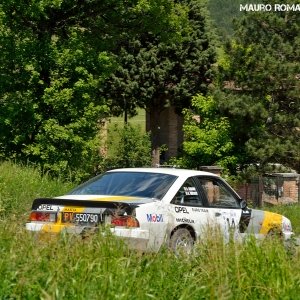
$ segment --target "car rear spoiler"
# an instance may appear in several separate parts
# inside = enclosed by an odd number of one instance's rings
[[[119,209],[123,209],[129,212],[131,211],[141,203],[136,204],[134,203],[126,203],[118,201],[107,201],[79,200],[69,199],[51,198],[38,198],[33,201],[32,208],[32,210],[38,210],[39,206],[43,204],[56,205],[70,206],[79,207],[97,207],[102,208]]]

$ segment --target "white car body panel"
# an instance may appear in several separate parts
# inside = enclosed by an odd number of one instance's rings
[[[196,241],[200,239],[209,226],[218,226],[224,235],[225,242],[233,235],[236,240],[253,233],[257,237],[266,235],[273,226],[281,227],[284,238],[290,238],[292,234],[290,220],[280,215],[258,210],[243,209],[238,205],[234,207],[216,207],[208,205],[209,195],[205,196],[205,188],[201,186],[201,180],[215,181],[231,195],[228,195],[238,203],[241,199],[219,176],[206,172],[190,170],[184,170],[165,168],[133,168],[113,170],[106,173],[116,172],[120,173],[124,172],[166,174],[177,176],[175,181],[160,200],[152,198],[145,198],[134,196],[105,195],[97,194],[69,194],[50,199],[39,199],[32,211],[54,214],[58,217],[55,222],[49,223],[32,220],[26,224],[26,229],[35,232],[58,233],[64,231],[79,234],[83,232],[86,227],[72,224],[62,224],[62,213],[103,214],[107,208],[106,204],[119,204],[133,209],[135,215],[140,227],[128,228],[121,226],[115,226],[110,229],[113,234],[125,240],[131,247],[144,251],[158,251],[162,246],[167,245],[173,232],[180,227],[188,228]],[[194,205],[174,202],[181,188],[183,197],[192,196],[203,199],[204,205]],[[195,186],[183,187],[188,180],[192,180]],[[241,227],[241,221],[245,221],[245,228]],[[221,189],[215,195],[220,197]],[[110,223],[108,216],[105,223]],[[84,206],[85,202],[90,205]]]

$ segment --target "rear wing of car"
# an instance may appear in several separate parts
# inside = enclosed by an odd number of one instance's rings
[[[33,201],[32,208],[32,210],[39,210],[48,205],[49,206],[53,205],[58,206],[63,206],[68,207],[66,206],[75,207],[98,208],[117,209],[121,209],[126,211],[126,213],[130,214],[133,210],[135,208],[138,206],[136,203],[126,203],[118,201],[111,201],[79,200],[70,199],[50,198],[38,198]]]

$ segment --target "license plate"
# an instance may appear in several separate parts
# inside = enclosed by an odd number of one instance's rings
[[[101,222],[102,218],[102,216],[101,214],[91,213],[83,213],[67,212],[63,212],[62,215],[62,223],[67,223],[80,224],[78,225],[85,224],[90,224],[95,225]]]

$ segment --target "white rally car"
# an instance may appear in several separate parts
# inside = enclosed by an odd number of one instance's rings
[[[113,234],[124,239],[132,247],[145,251],[156,251],[165,245],[175,251],[181,250],[190,251],[196,241],[200,239],[204,231],[208,226],[217,225],[222,231],[225,237],[233,232],[235,237],[241,237],[252,234],[259,238],[275,232],[281,235],[284,240],[289,239],[292,234],[292,228],[290,220],[281,215],[265,211],[248,208],[245,201],[241,199],[238,195],[225,181],[215,174],[201,171],[167,168],[133,168],[129,169],[116,169],[95,177],[74,189],[66,195],[53,198],[39,198],[34,200],[29,220],[26,226],[26,230],[47,233],[57,233],[64,232],[81,234],[98,229],[102,225],[108,226]]]

